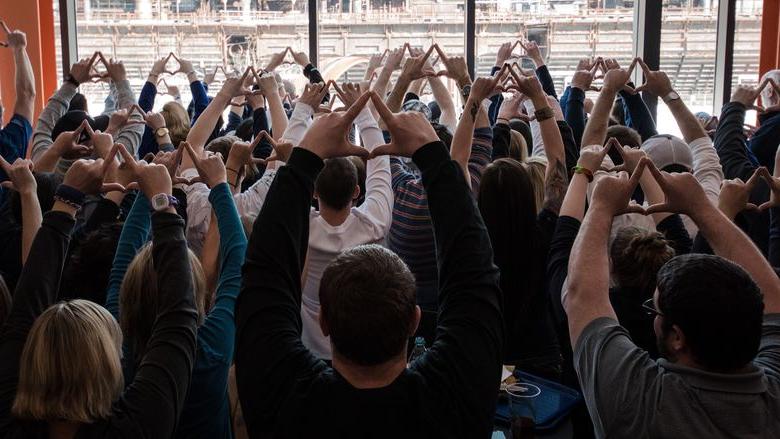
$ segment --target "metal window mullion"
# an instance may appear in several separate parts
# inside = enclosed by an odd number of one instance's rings
[[[660,66],[660,52],[662,25],[662,2],[658,0],[642,0],[635,2],[634,19],[635,26],[634,39],[634,56],[641,57],[651,70],[658,70]],[[643,92],[642,97],[650,112],[654,119],[656,119],[657,113],[657,96],[647,92]],[[633,82],[640,85],[643,81],[642,70],[637,68],[634,72]]]
[[[76,16],[76,0],[59,0],[59,6],[61,42],[62,70],[62,75],[63,79],[70,72],[70,67],[78,61],[77,29]]]
[[[472,78],[475,78],[476,68],[476,37],[475,33],[476,11],[476,5],[475,0],[466,0],[465,7],[465,56],[469,72]]]
[[[722,106],[730,101],[732,77],[733,75],[733,58],[735,27],[735,19],[736,5],[734,1],[721,0],[718,5],[718,13],[716,39],[716,49],[714,95],[713,104],[713,114],[719,114]]]
[[[308,15],[309,23],[308,21],[309,41],[309,60],[314,66],[318,66],[318,23],[319,25],[318,16],[318,4],[317,0],[308,0]]]

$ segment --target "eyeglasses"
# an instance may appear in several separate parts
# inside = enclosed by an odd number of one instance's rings
[[[654,298],[651,298],[642,303],[642,307],[647,313],[650,316],[663,316],[663,313],[658,310],[655,306],[653,299]]]

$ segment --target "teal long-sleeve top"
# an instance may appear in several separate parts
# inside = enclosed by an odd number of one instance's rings
[[[228,373],[233,358],[235,334],[234,307],[240,289],[241,273],[247,242],[240,219],[227,183],[222,183],[211,190],[209,198],[216,216],[220,239],[220,272],[214,305],[197,332],[197,355],[192,377],[192,384],[184,404],[176,433],[177,438],[232,438],[228,396]],[[124,273],[137,252],[145,243],[149,233],[150,219],[150,205],[146,198],[139,195],[124,225],[109,281],[107,308],[115,317],[119,318],[118,295]],[[124,368],[126,383],[132,377],[132,356],[126,351]]]

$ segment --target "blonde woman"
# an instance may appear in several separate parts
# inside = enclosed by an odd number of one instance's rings
[[[77,211],[86,194],[98,194],[106,167],[102,161],[80,160],[72,165],[57,193],[57,199],[51,211],[45,214],[17,287],[10,315],[0,339],[0,433],[3,438],[60,438],[171,437],[176,426],[180,409],[189,386],[195,353],[196,312],[192,292],[183,222],[172,207],[159,203],[152,217],[153,253],[154,264],[160,276],[156,279],[159,305],[155,326],[134,380],[125,390],[120,366],[121,334],[117,323],[107,310],[91,302],[80,300],[56,303],[58,285]],[[171,195],[171,180],[165,167],[141,163],[134,168],[142,190],[149,198],[166,199]]]

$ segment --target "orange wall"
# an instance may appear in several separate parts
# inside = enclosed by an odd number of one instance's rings
[[[780,3],[776,0],[765,0],[763,3],[763,14],[761,36],[760,59],[759,72],[760,76],[770,70],[780,68],[780,28],[778,25],[780,22]]]
[[[53,0],[0,0],[0,17],[12,30],[18,29],[26,33],[28,42],[27,51],[34,71],[36,86],[36,117],[40,112],[47,98],[56,91],[58,73],[56,69],[56,59],[54,33]],[[0,91],[2,95],[2,102],[5,110],[4,114],[5,122],[12,116],[15,98],[14,79],[14,62],[11,50],[7,48],[0,48]],[[0,31],[0,38],[4,39],[4,33]]]

